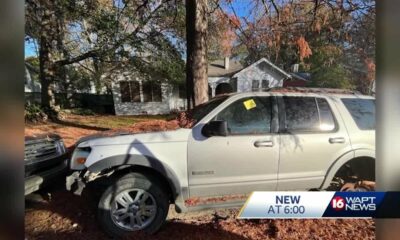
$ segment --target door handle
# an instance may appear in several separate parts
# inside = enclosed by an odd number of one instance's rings
[[[260,141],[262,140],[254,142],[254,146],[257,147],[273,147],[274,144],[273,141],[267,141],[269,140],[265,141]]]
[[[333,138],[329,138],[329,143],[333,144],[336,143],[345,143],[345,139],[342,137],[337,137]]]

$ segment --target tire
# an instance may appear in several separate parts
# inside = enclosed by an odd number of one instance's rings
[[[137,173],[130,173],[117,180],[105,190],[100,199],[98,206],[98,211],[97,216],[101,226],[107,234],[113,237],[123,237],[135,231],[141,230],[149,234],[156,233],[164,223],[168,213],[169,207],[169,200],[168,195],[156,179],[153,179]],[[127,192],[129,196],[126,196]]]

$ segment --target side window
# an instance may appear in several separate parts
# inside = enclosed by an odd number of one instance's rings
[[[246,135],[270,133],[271,131],[272,108],[271,101],[271,97],[255,97],[251,98],[247,98],[241,99],[231,104],[219,113],[213,120],[222,120],[227,121],[228,130],[231,135]]]
[[[344,104],[359,128],[362,130],[374,130],[375,128],[375,100],[371,99],[363,99],[349,98],[345,98],[341,100]]]
[[[333,114],[329,105],[326,99],[321,98],[317,98],[317,102],[318,106],[320,121],[320,130],[323,131],[332,131],[336,128],[335,124],[335,120]]]
[[[286,130],[290,132],[323,132],[332,131],[336,128],[335,123],[334,117],[330,107],[328,103],[325,99],[321,98],[307,97],[283,97],[285,108],[286,119],[285,124]]]
[[[286,119],[285,124],[285,129],[290,132],[293,131],[318,131],[319,121],[318,111],[316,103],[315,98],[311,97],[283,97],[285,108]]]

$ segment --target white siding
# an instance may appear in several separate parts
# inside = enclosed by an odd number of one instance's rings
[[[121,81],[142,81],[138,78],[128,71],[117,76],[113,86],[113,93],[116,115],[129,115],[152,114],[169,114],[171,111],[182,110],[186,108],[186,99],[179,99],[179,92],[170,85],[166,84],[162,84],[162,102],[143,102],[143,96],[141,96],[142,102],[133,103],[133,102],[121,103],[121,94],[118,82]],[[218,85],[222,83],[229,83],[238,92],[247,92],[252,91],[252,81],[255,80],[259,81],[259,85],[261,88],[263,79],[268,81],[268,87],[283,87],[283,80],[291,76],[264,58],[263,58],[248,67],[235,74],[232,78],[228,77],[209,77],[208,81],[212,91],[211,95],[215,97],[215,91]]]
[[[215,91],[218,84],[223,83],[230,83],[230,78],[228,77],[208,77],[208,82],[210,87],[212,91],[211,96],[214,97],[215,95]]]
[[[259,86],[261,86],[261,81],[266,79],[269,83],[269,87],[283,87],[283,80],[287,77],[282,74],[276,71],[269,67],[267,63],[263,61],[257,64],[252,65],[245,69],[234,75],[237,79],[237,92],[247,92],[252,91],[252,80],[259,80]]]
[[[119,81],[136,81],[140,82],[142,81],[130,75],[122,74],[117,77],[117,81],[112,84],[112,88],[113,96],[115,111],[116,115],[147,115],[168,114],[174,110],[183,110],[185,107],[185,99],[179,99],[179,92],[174,90],[173,86],[165,83],[161,84],[162,102],[143,102],[143,95],[141,90],[141,102],[121,102],[121,92],[120,88]]]

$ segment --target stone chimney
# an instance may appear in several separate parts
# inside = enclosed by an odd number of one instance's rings
[[[229,57],[225,57],[224,60],[224,67],[227,71],[229,68]]]

